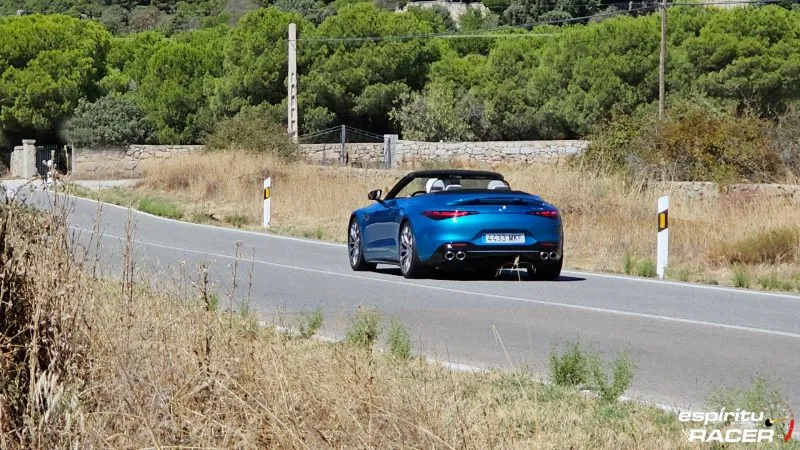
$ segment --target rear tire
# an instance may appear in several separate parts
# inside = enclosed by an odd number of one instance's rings
[[[376,270],[377,264],[367,262],[364,258],[363,245],[363,241],[360,228],[357,220],[354,216],[351,220],[348,230],[348,242],[349,260],[351,267],[354,271],[365,271]]]
[[[401,272],[405,278],[419,278],[423,276],[427,273],[427,269],[420,260],[416,244],[416,240],[413,231],[409,222],[405,221],[401,226],[398,240],[399,252],[399,260]]]
[[[560,276],[563,264],[563,254],[556,264],[552,264],[536,267],[527,267],[529,277],[535,280],[546,281],[556,281]]]

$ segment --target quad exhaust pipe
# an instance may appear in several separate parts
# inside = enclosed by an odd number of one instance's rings
[[[452,261],[455,259],[459,261],[463,261],[466,257],[466,252],[462,251],[454,252],[451,250],[447,250],[444,255],[444,259],[448,261]]]
[[[541,252],[539,257],[543,260],[552,259],[558,259],[558,253],[556,252]]]

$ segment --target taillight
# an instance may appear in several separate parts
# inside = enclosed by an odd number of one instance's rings
[[[426,211],[422,212],[423,215],[434,220],[440,220],[460,217],[468,215],[479,214],[475,211],[461,211],[457,210],[451,211],[437,211]]]
[[[556,210],[543,210],[539,211],[531,211],[527,213],[530,214],[553,219],[558,219],[559,217],[559,212]]]

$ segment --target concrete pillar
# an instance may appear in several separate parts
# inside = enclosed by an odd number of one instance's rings
[[[384,163],[387,168],[391,168],[396,167],[397,163],[396,164],[395,154],[396,144],[398,139],[398,135],[394,134],[388,134],[384,136]]]
[[[16,146],[11,156],[11,162],[10,167],[12,177],[18,178],[29,179],[37,175],[36,164],[36,153],[35,140],[26,139],[22,141],[23,145],[21,146]]]

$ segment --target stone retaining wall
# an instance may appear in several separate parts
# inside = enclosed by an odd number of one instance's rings
[[[667,193],[689,199],[717,199],[722,197],[735,198],[745,198],[758,196],[775,197],[782,197],[800,205],[800,185],[776,184],[731,184],[721,189],[716,183],[710,182],[663,182],[654,184],[659,189]]]
[[[422,142],[387,139],[386,143],[346,143],[346,151],[349,165],[361,167],[379,167],[384,165],[386,152],[390,152],[394,167],[414,167],[423,161],[437,160],[468,163],[521,163],[560,164],[569,156],[582,152],[588,145],[589,141],[506,141],[484,142]],[[103,178],[135,178],[140,176],[148,165],[179,155],[202,150],[202,145],[132,145],[126,148],[76,149],[73,161],[73,175],[76,179]],[[300,150],[307,160],[318,163],[338,164],[341,150],[340,144],[300,144]]]
[[[131,145],[125,148],[87,149],[76,149],[73,158],[73,178],[78,179],[91,179],[114,178],[127,179],[140,177],[149,165],[180,155],[204,149],[202,145]]]
[[[381,165],[384,160],[384,143],[348,143],[345,148],[350,165],[354,165],[364,167],[375,167]],[[300,144],[300,150],[308,160],[318,163],[324,162],[332,164],[338,164],[341,151],[341,144]]]
[[[470,163],[529,163],[557,165],[563,163],[569,156],[581,153],[588,147],[590,141],[574,140],[530,141],[497,141],[475,142],[420,142],[399,140],[396,145],[394,153],[394,158],[400,166],[412,166],[421,161],[433,159],[449,160]]]

